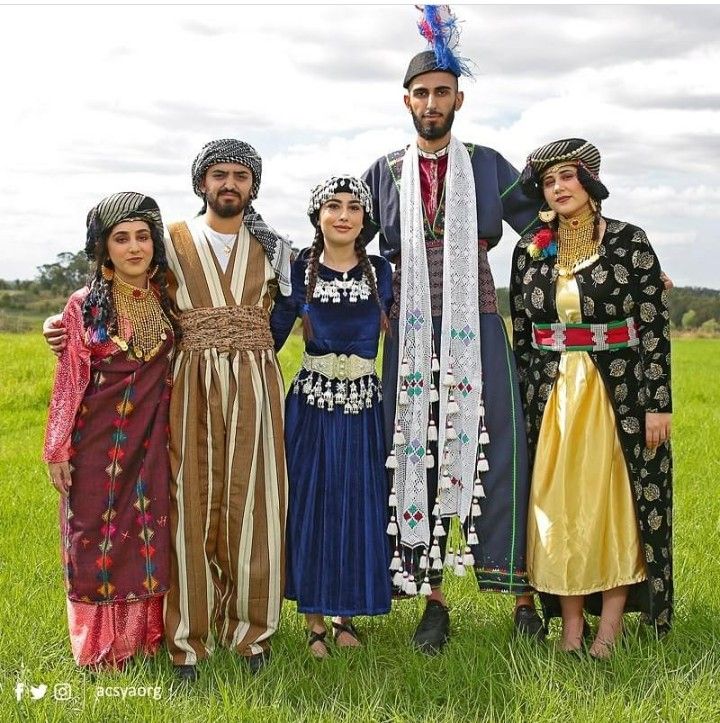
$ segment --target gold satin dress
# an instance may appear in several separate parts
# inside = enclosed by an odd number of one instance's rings
[[[588,354],[582,350],[561,353],[557,377],[543,415],[532,479],[528,524],[528,570],[531,583],[536,590],[559,595],[584,595],[642,581],[646,576],[636,517],[627,469],[616,431],[614,413],[601,377]],[[567,323],[582,322],[579,292],[575,278],[559,276],[556,283],[556,302],[560,321]]]

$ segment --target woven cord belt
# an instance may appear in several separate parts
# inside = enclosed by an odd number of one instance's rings
[[[624,320],[605,324],[570,323],[532,324],[532,344],[535,349],[553,351],[604,351],[637,346],[639,342],[636,323],[632,317]]]
[[[215,349],[221,352],[237,350],[264,350],[273,349],[274,345],[269,323],[269,312],[263,308],[251,306],[226,306],[224,307],[199,308],[181,312],[180,321],[183,335],[178,347],[186,351],[200,351],[208,349]]]

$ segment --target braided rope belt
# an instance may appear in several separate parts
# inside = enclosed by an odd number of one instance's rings
[[[180,320],[183,336],[178,346],[183,351],[202,351],[208,349],[215,349],[221,352],[237,350],[264,350],[273,349],[274,345],[269,322],[269,312],[263,308],[252,306],[227,306],[223,307],[199,308],[181,312]]]

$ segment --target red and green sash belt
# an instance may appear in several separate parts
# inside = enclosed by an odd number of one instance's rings
[[[622,321],[613,322],[606,324],[570,323],[532,324],[533,337],[532,346],[537,349],[552,351],[602,351],[637,346],[639,342],[636,323],[633,318],[628,318]]]

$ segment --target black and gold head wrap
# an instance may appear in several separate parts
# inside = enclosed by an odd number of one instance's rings
[[[163,225],[159,207],[153,198],[137,192],[120,192],[107,197],[101,201],[88,212],[86,220],[87,230],[85,252],[90,260],[96,260],[99,247],[103,239],[114,226],[124,221],[137,220],[145,221],[150,227],[158,230],[161,238]]]
[[[591,197],[597,201],[604,200],[609,196],[609,192],[599,178],[599,174],[601,158],[599,150],[589,141],[578,138],[568,138],[551,142],[536,149],[528,156],[525,167],[520,178],[522,188],[526,195],[532,198],[543,198],[542,179],[547,170],[559,164],[571,163],[578,166],[578,178],[584,188]]]

